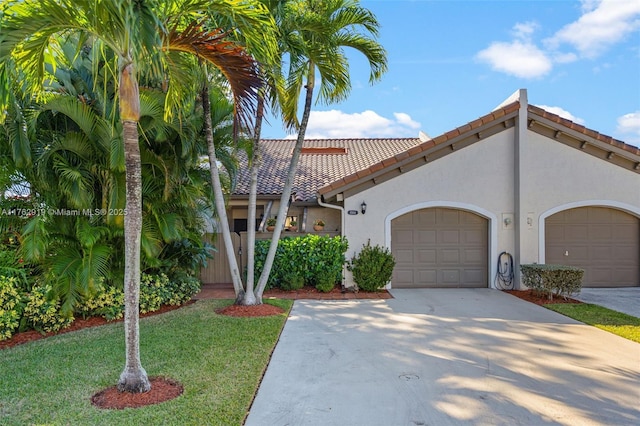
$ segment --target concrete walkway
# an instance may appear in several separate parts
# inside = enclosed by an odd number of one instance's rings
[[[570,297],[581,301],[587,303],[599,305],[616,311],[621,312],[640,318],[640,287],[629,287],[625,288],[582,288],[579,294]]]
[[[505,293],[487,289],[425,289],[421,290],[390,290],[395,299],[332,301],[296,300],[245,424],[249,426],[294,425],[386,426],[405,425],[640,425],[640,345],[573,320]]]

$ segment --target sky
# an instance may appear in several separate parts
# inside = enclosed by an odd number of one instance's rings
[[[348,100],[329,105],[313,104],[306,138],[355,138],[418,137],[420,130],[433,138],[490,112],[518,89],[527,89],[529,102],[599,132],[640,147],[640,0],[508,0],[361,0],[360,4],[374,13],[381,25],[378,41],[387,50],[388,70],[380,82],[370,85],[368,64],[361,54],[348,50],[352,88]],[[290,137],[277,119],[270,117],[262,132],[262,138],[279,138]]]

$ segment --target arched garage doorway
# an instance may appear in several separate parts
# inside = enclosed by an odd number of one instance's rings
[[[391,222],[391,251],[397,261],[392,280],[392,288],[451,287],[488,287],[488,220],[474,213],[460,209],[435,207],[412,211],[395,218]]]
[[[545,264],[561,264],[579,267],[585,270],[582,287],[623,287],[640,286],[640,219],[624,211],[607,207],[586,206],[564,210],[545,218]]]

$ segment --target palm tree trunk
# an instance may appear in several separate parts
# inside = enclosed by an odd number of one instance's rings
[[[255,256],[255,231],[258,173],[261,161],[260,146],[260,140],[261,128],[264,112],[264,97],[259,95],[256,113],[256,120],[254,132],[254,137],[253,150],[251,162],[251,175],[248,211],[247,252],[247,267],[246,290],[244,298],[239,304],[250,306],[258,304],[258,300],[254,293],[254,278]]]
[[[216,208],[218,215],[218,219],[226,248],[226,252],[228,260],[237,303],[245,298],[245,292],[236,259],[227,216],[225,202],[220,179],[214,143],[210,109],[210,103],[208,83],[205,82],[202,92],[203,111],[205,123],[205,135],[207,143],[210,169],[211,179],[214,192],[214,199]]]
[[[315,81],[315,65],[310,61],[309,67],[304,108],[295,146],[293,152],[287,176],[281,197],[276,224],[263,270],[259,280],[256,292],[256,296],[258,303],[262,303],[262,296],[268,280],[274,261],[280,236],[284,225],[289,203],[288,203],[291,193],[301,151],[310,115]]]
[[[122,69],[119,86],[120,108],[123,129],[126,175],[126,212],[124,220],[125,246],[125,328],[126,362],[124,370],[121,375],[117,386],[119,390],[133,393],[148,392],[151,388],[146,371],[141,367],[139,345],[139,316],[140,270],[140,259],[142,216],[142,187],[140,150],[139,146],[137,124],[139,117],[139,93],[133,65],[129,64]]]

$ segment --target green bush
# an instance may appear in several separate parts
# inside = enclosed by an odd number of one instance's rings
[[[0,276],[0,341],[10,338],[18,327],[22,309],[21,304],[21,298],[18,289],[17,277],[10,277]]]
[[[280,287],[284,290],[290,291],[293,290],[298,290],[304,287],[304,279],[302,275],[297,271],[285,271],[281,274],[282,278],[280,283]]]
[[[165,301],[169,299],[171,295],[169,292],[169,278],[164,274],[159,274],[155,275],[143,273],[141,277],[139,303],[140,313],[144,313],[156,311],[162,306]]]
[[[201,290],[201,283],[199,279],[185,273],[175,274],[170,280],[168,284],[168,292],[169,296],[167,300],[164,301],[164,304],[173,305],[180,305],[188,301]]]
[[[23,314],[21,328],[26,329],[33,329],[43,333],[58,331],[70,325],[74,320],[73,316],[63,316],[60,312],[60,302],[56,299],[49,300],[48,295],[51,291],[51,285],[34,285],[31,291],[26,294],[26,302]]]
[[[86,298],[76,307],[76,312],[83,316],[83,318],[98,316],[105,318],[109,321],[122,318],[124,313],[124,294],[123,290],[115,287],[108,287],[110,288],[100,290],[96,294]]]
[[[395,259],[388,249],[377,245],[372,247],[368,241],[358,255],[352,258],[348,268],[353,274],[353,278],[359,289],[366,291],[376,291],[384,287],[390,281],[395,265]]]
[[[201,285],[200,281],[196,278],[186,274],[176,275],[171,281],[165,273],[155,274],[151,274],[143,273],[141,278],[139,306],[140,304],[140,313],[145,313],[158,310],[161,306],[166,304],[173,305],[179,305],[191,299],[193,295],[200,291]]]
[[[522,283],[530,289],[548,296],[550,301],[554,295],[565,297],[569,296],[580,291],[582,284],[582,279],[584,274],[584,270],[574,267],[562,265],[544,264],[525,264],[520,266],[522,274]]]
[[[287,237],[280,240],[269,279],[267,284],[267,288],[279,287],[285,289],[289,280],[288,276],[294,274],[302,277],[304,285],[313,285],[321,291],[329,291],[342,279],[342,269],[345,262],[345,253],[348,247],[347,239],[340,237],[332,237],[309,234],[302,237],[292,238]],[[263,269],[269,246],[271,240],[260,240],[256,242],[255,265],[255,276],[259,277]]]

